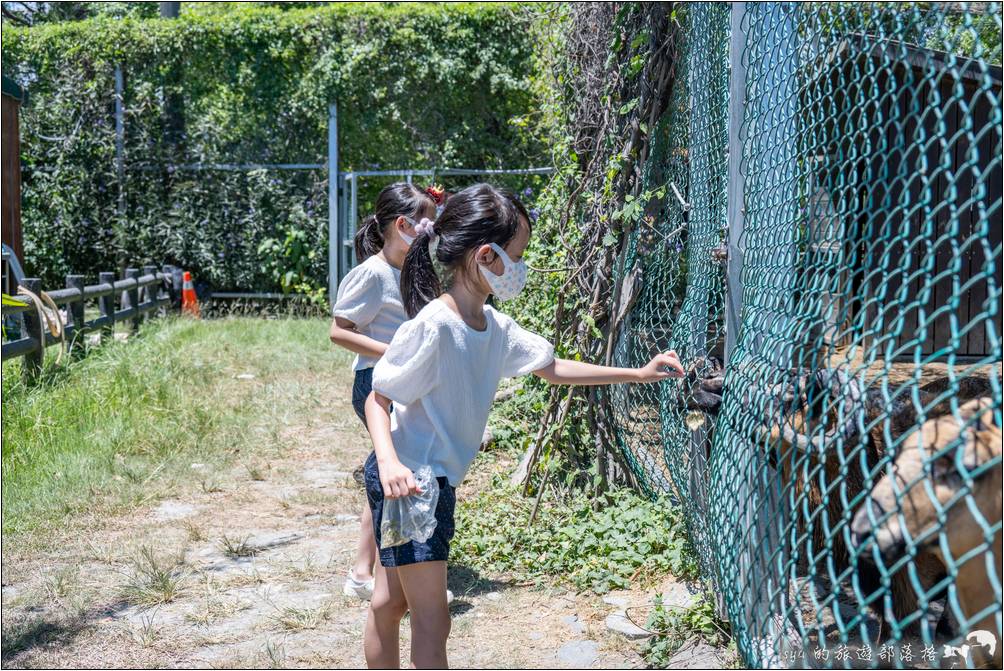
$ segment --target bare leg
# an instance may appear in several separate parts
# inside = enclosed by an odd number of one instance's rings
[[[401,621],[408,608],[398,575],[398,569],[393,568],[387,569],[378,564],[376,569],[374,593],[370,605],[364,636],[364,652],[368,669],[397,669],[400,665],[400,654],[399,645]]]
[[[355,560],[352,570],[353,575],[357,580],[364,581],[372,577],[377,556],[377,551],[372,522],[372,511],[366,502],[361,513],[360,534],[358,540]]]
[[[444,669],[448,667],[446,644],[451,628],[451,621],[446,596],[447,565],[445,561],[432,561],[402,566],[396,570],[410,610],[411,635],[411,662],[416,669],[437,668]]]

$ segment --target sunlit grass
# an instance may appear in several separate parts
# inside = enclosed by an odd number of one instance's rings
[[[212,468],[230,460],[253,460],[255,455],[282,448],[281,428],[299,413],[304,416],[328,400],[317,389],[334,375],[347,375],[348,356],[329,345],[326,319],[272,320],[237,318],[216,320],[163,319],[152,322],[126,342],[112,342],[89,352],[86,358],[56,367],[51,347],[43,380],[29,388],[21,382],[20,359],[3,364],[2,408],[3,532],[5,539],[44,530],[75,514],[100,515],[140,506],[185,485],[211,492],[218,488]]]

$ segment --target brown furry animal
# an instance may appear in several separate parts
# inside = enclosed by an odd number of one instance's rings
[[[756,392],[743,394],[743,406],[763,415],[757,418],[760,438],[769,450],[769,460],[779,470],[783,491],[792,492],[795,501],[805,501],[797,507],[812,514],[826,508],[826,525],[817,514],[812,529],[812,554],[823,556],[829,546],[837,573],[850,566],[850,553],[845,541],[848,513],[845,502],[854,501],[870,488],[876,467],[887,452],[887,440],[897,447],[901,437],[922,423],[913,396],[904,392],[890,399],[887,392],[878,388],[861,389],[858,381],[840,369],[791,369],[785,381],[767,390],[766,398],[754,399]],[[726,372],[718,361],[709,359],[695,363],[682,388],[689,409],[702,411],[714,418],[720,412]],[[918,389],[916,397],[926,417],[948,414],[952,395],[962,401],[991,393],[988,378],[972,377],[954,381],[944,376]],[[891,578],[893,613],[897,620],[918,610],[917,594],[906,570],[899,570]],[[944,574],[942,564],[931,554],[919,553],[914,564],[924,586],[935,585]],[[873,592],[880,588],[879,577],[872,566],[857,565],[865,592]],[[807,524],[798,511],[790,511],[800,515],[798,523],[803,529]]]
[[[887,565],[900,559],[913,547],[937,558],[947,569],[973,550],[979,551],[959,567],[955,587],[961,609],[968,620],[989,608],[1000,614],[1000,595],[995,586],[1001,584],[1002,533],[1002,432],[994,417],[994,401],[987,397],[972,400],[960,406],[957,417],[951,414],[926,421],[915,437],[908,438],[888,471],[872,488],[870,500],[857,511],[852,524],[852,542],[860,548],[872,540]],[[969,628],[986,631],[998,636],[990,658],[987,646],[971,646],[970,650],[977,662],[1001,667],[1001,633],[992,611]],[[983,523],[996,529],[989,544]],[[947,505],[947,518],[942,525],[940,513]],[[947,541],[947,547],[941,542],[942,534]]]

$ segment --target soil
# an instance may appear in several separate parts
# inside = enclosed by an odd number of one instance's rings
[[[247,456],[254,460],[219,468],[193,461],[191,486],[124,516],[68,520],[58,537],[44,542],[11,544],[3,559],[3,667],[54,667],[363,667],[362,636],[368,604],[342,596],[341,587],[355,547],[364,495],[351,476],[368,449],[368,438],[349,407],[350,385],[348,378],[334,383],[327,401],[307,424],[282,427],[286,446],[277,454]],[[453,629],[447,648],[452,666],[561,668],[578,658],[597,668],[635,668],[644,666],[639,643],[606,630],[605,618],[616,609],[594,594],[575,594],[558,585],[543,588],[514,584],[498,576],[484,576],[467,566],[450,564],[448,584],[457,597],[451,606]],[[632,619],[644,623],[651,595],[639,591],[618,594],[633,606]],[[161,586],[134,588],[147,556],[161,569]],[[499,468],[500,460],[485,460],[495,465],[482,467],[458,492],[488,480],[485,468]],[[402,656],[409,654],[407,618],[402,627]],[[170,599],[149,606],[138,603],[151,594],[159,600],[169,591]],[[580,648],[590,653],[584,657],[567,654]]]

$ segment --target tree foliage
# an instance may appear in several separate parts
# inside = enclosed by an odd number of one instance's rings
[[[233,7],[227,12],[184,11],[178,20],[107,16],[21,28],[3,25],[3,67],[30,91],[22,116],[23,212],[28,272],[57,283],[68,272],[90,273],[127,264],[172,262],[191,269],[217,287],[231,289],[310,289],[326,286],[327,171],[192,171],[181,166],[199,163],[326,163],[328,104],[338,101],[342,170],[411,167],[515,167],[539,160],[540,146],[523,122],[530,109],[531,44],[512,38],[521,25],[507,4],[379,5],[338,3],[285,10],[266,6]],[[125,147],[124,179],[116,170],[115,65],[124,69]]]

